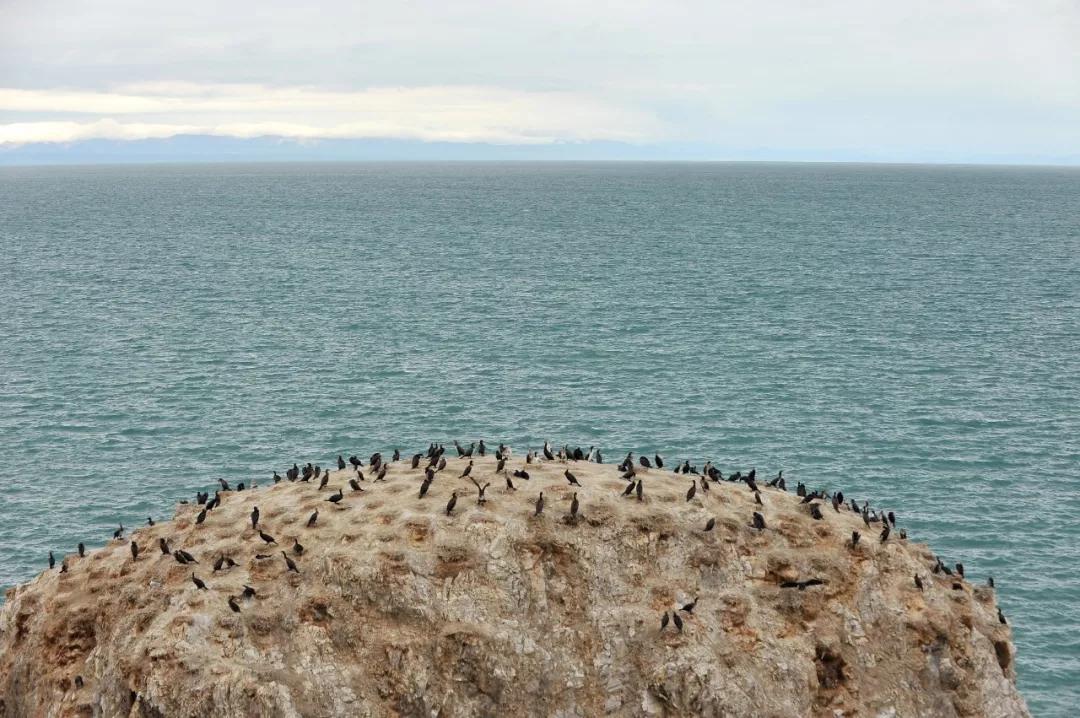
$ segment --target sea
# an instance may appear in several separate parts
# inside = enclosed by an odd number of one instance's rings
[[[963,562],[974,583],[995,577],[1000,605],[1015,631],[1019,685],[1035,716],[1074,716],[1080,683],[1080,168],[738,163],[321,163],[0,168],[0,587],[28,580],[46,567],[47,553],[103,545],[116,528],[169,517],[176,502],[226,480],[265,483],[295,461],[328,464],[340,454],[423,450],[430,441],[508,443],[521,453],[544,443],[600,447],[609,462],[629,451],[776,475],[892,509],[911,539],[928,543],[946,562]]]

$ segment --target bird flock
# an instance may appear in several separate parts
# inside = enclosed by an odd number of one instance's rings
[[[331,487],[331,470],[308,462],[302,467],[295,463],[284,471],[284,477],[274,470],[271,481],[314,484],[318,493],[331,490],[324,500],[333,506],[344,506],[348,496],[374,491],[376,483],[387,482],[393,468],[408,466],[413,472],[423,467],[416,500],[423,503],[436,481],[446,482],[447,451],[442,443],[431,443],[427,449],[404,460],[396,448],[388,461],[379,451],[369,456],[366,463],[356,455],[336,458],[339,473],[351,467],[347,495],[343,485]],[[486,505],[492,478],[504,480],[508,501],[531,479],[530,469],[553,464],[563,469],[562,475],[573,492],[565,522],[575,524],[581,515],[580,493],[587,489],[572,470],[577,462],[604,463],[600,448],[591,445],[587,451],[565,445],[557,450],[547,441],[539,451],[529,450],[514,468],[510,448],[501,442],[492,453],[497,464],[493,477],[475,477],[473,456],[486,456],[489,449],[482,439],[466,447],[453,441],[458,460],[465,463],[455,480],[460,483],[467,479],[475,486],[477,505]],[[645,474],[655,481],[658,471],[665,479],[686,481],[685,501],[690,502],[700,493],[705,496],[719,483],[744,484],[753,495],[755,506],[765,506],[762,487],[787,492],[787,484],[782,471],[760,484],[755,470],[730,472],[727,476],[709,460],[699,468],[687,459],[668,468],[660,454],[635,456],[630,451],[616,466],[626,484],[620,498],[645,502]],[[872,508],[867,500],[860,505],[854,498],[846,499],[842,491],[810,490],[799,481],[794,491],[812,520],[825,521],[824,506],[838,513],[849,511],[861,517],[867,531],[876,532],[879,543],[908,538],[905,529],[897,529],[896,513]],[[301,562],[305,549],[297,536],[285,551],[261,520],[260,508],[254,502],[249,515],[253,540],[259,541],[254,558],[262,562],[280,554],[285,574],[302,574]],[[194,525],[202,526],[215,509],[227,499],[233,502],[244,496],[244,482],[233,487],[222,477],[212,497],[208,491],[196,492],[195,503],[199,508]],[[159,554],[191,569],[190,580],[197,591],[211,592],[202,563],[190,552],[172,545],[168,537],[158,538]],[[661,616],[659,630],[683,631],[684,619],[691,617],[699,599]],[[950,568],[939,556],[929,572],[953,578],[953,589],[961,589],[965,571],[961,562]],[[231,612],[240,613],[245,602],[259,598],[256,588],[245,584],[241,593],[223,597]],[[827,583],[823,578],[810,578],[780,582],[780,588],[802,591]],[[214,575],[239,565],[230,555],[220,554],[210,563]],[[529,501],[534,519],[545,516],[546,501],[542,490]],[[754,510],[748,518],[748,527],[760,532],[769,530],[763,512]],[[441,512],[453,517],[461,495],[455,487]],[[143,549],[133,536],[128,543],[132,562],[144,560]],[[854,530],[847,545],[854,551],[862,539],[862,532]],[[317,508],[306,520],[305,528],[316,527],[320,513]],[[711,516],[700,530],[711,533],[716,526],[716,518]],[[122,523],[113,533],[113,540],[122,540],[126,530]],[[921,592],[925,587],[923,577],[916,573],[913,584]],[[49,569],[54,569],[57,561],[51,550],[48,555]],[[70,571],[66,557],[59,566],[61,574]],[[78,557],[86,556],[85,543],[77,544]],[[1007,623],[999,608],[998,621]],[[992,576],[987,586],[995,587]],[[156,525],[148,516],[147,525]]]

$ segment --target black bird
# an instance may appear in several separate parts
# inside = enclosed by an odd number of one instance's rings
[[[639,457],[639,462],[641,466],[647,469],[651,468],[651,463],[647,457],[643,455],[643,456]]]
[[[446,515],[449,516],[452,514],[453,510],[456,505],[457,499],[456,491],[454,491],[446,507]]]
[[[229,596],[227,600],[228,605],[231,610],[235,613],[240,613],[240,608],[233,596]]]
[[[484,441],[481,439],[478,446],[478,452],[481,457],[485,456],[486,448]]]
[[[80,542],[77,547],[78,551],[78,554],[80,558],[85,556],[85,548],[84,543]],[[992,578],[991,581],[992,583]]]
[[[364,491],[356,479],[350,479],[349,482],[350,487],[352,488],[354,492],[362,492]]]
[[[564,473],[565,478],[568,480],[569,484],[580,487],[581,485],[573,474],[567,469]]]
[[[198,563],[198,562],[193,555],[186,551],[181,549],[179,549],[174,552],[174,555],[179,554],[179,556],[183,558],[183,563]]]
[[[635,486],[635,482],[629,482],[626,488],[622,493],[622,496],[625,497],[629,496],[633,493]]]
[[[763,515],[758,512],[753,512],[753,528],[760,530],[764,530],[766,527],[765,521]]]
[[[260,513],[258,507],[254,506],[252,510],[250,515],[252,527],[253,529],[257,529],[258,522]]]
[[[338,469],[341,470],[345,469],[346,465],[346,464],[341,455],[337,456],[337,461]]]
[[[643,480],[639,479],[636,484],[636,497],[639,502],[643,500]]]
[[[400,451],[397,449],[395,449],[392,456],[392,461],[396,462],[400,460]]]
[[[815,503],[816,504],[810,504],[810,514],[813,519],[818,520],[823,520],[823,516],[820,510],[820,505]]]
[[[804,497],[808,494],[805,486],[802,482],[798,482],[797,487],[796,494],[800,497]]]
[[[213,565],[213,572],[216,572],[222,570],[225,564],[225,559],[224,555],[220,555]]]
[[[551,451],[549,445],[547,441],[545,441],[543,449],[543,454],[545,458],[550,461],[554,459],[554,455]]]
[[[987,586],[991,588],[995,588],[995,584],[994,579],[992,576],[988,576],[987,581]]]
[[[470,460],[469,464],[465,468],[463,472],[458,478],[463,478],[469,476],[473,467],[473,462]]]
[[[885,543],[890,535],[890,528],[888,524],[886,524],[880,534],[880,543]]]
[[[244,589],[242,593],[242,598],[247,599],[254,598],[256,597],[256,593],[255,589],[248,585],[244,585]]]
[[[218,481],[221,487],[221,490],[226,491],[230,491],[230,487],[226,480],[219,478]]]
[[[362,471],[358,468],[356,470],[356,478],[360,481],[366,481],[365,477]]]
[[[669,614],[665,611],[662,617],[661,622],[661,626],[660,631],[665,630],[669,622]]]
[[[309,528],[313,527],[316,523],[318,518],[319,513],[316,509],[310,516],[307,522],[306,526]]]
[[[438,471],[444,470],[447,464],[445,457],[440,457],[436,467]]]
[[[196,525],[201,525],[205,520],[207,516],[207,509],[205,508],[201,510],[196,519]]]
[[[55,567],[55,559],[52,551],[49,551],[49,555],[48,560],[49,568],[51,569]]]
[[[965,575],[964,572],[964,568],[963,564],[958,562],[955,566],[956,573],[963,579]]]
[[[914,578],[914,583],[917,589],[921,592],[924,588],[924,585],[919,575],[915,573]]]
[[[516,491],[516,487],[513,484],[510,477],[506,475],[505,480],[507,489],[511,491]]]
[[[419,453],[413,455],[411,462],[411,469],[417,469],[419,465],[422,455]]]
[[[755,499],[755,503],[758,505],[764,505],[761,496],[760,492],[755,492],[754,495]]]
[[[379,469],[378,473],[374,480],[375,482],[384,481],[388,470],[388,464],[382,464]]]
[[[260,538],[267,544],[276,544],[274,537],[260,530],[259,533]]]
[[[343,491],[340,487],[336,493],[327,498],[326,500],[331,502],[337,504],[342,501],[343,497]]]
[[[703,475],[700,479],[700,484],[703,492],[707,492],[710,490],[709,485],[705,477]]]
[[[663,462],[662,457],[658,454],[654,454],[654,458],[657,469],[663,469]]]
[[[469,477],[478,489],[478,494],[477,503],[482,504],[486,503],[486,499],[484,494],[487,487],[490,486],[490,481],[482,486],[474,479],[471,477]]]
[[[273,473],[272,479],[275,484],[279,483],[282,479],[275,470]]]
[[[855,548],[858,544],[861,537],[860,532],[852,530],[851,543],[852,548]]]
[[[716,522],[715,517],[710,517],[707,522],[704,529],[705,532],[709,532],[713,530],[715,526]]]
[[[515,478],[519,478],[525,480],[530,480],[530,476],[524,469],[514,470],[513,475]]]
[[[147,525],[151,527],[155,525],[155,523],[152,518],[148,516],[147,519]]]
[[[81,675],[77,675],[74,680],[75,688],[82,688],[84,684],[84,681]]]
[[[535,511],[534,515],[539,517],[542,513],[544,508],[544,503],[543,492],[541,492],[535,504]]]
[[[133,561],[137,560],[139,552],[139,547],[136,541],[132,540],[130,544],[130,549],[132,556]]]
[[[124,530],[122,523],[121,522],[118,529],[114,531],[113,538],[116,539],[120,538],[123,534]]]
[[[889,523],[890,523],[894,528],[896,523],[895,516],[894,512],[890,511],[889,511],[887,515]]]
[[[576,517],[579,509],[579,501],[577,497],[577,492],[574,492],[570,510],[570,517]]]
[[[803,581],[786,581],[780,584],[780,588],[795,588],[802,590],[810,586],[823,585],[825,581],[818,578],[814,578]]]
[[[294,543],[293,550],[294,554],[301,557],[304,551],[304,547],[299,543],[298,539],[294,538]]]
[[[689,489],[686,494],[686,501],[690,502],[689,501],[693,499],[696,493],[697,485],[696,481],[693,481]]]
[[[325,488],[328,483],[329,479],[329,469],[323,475],[320,480],[319,487],[317,488],[321,491],[324,487]]]
[[[245,487],[244,483],[242,482],[240,482],[237,487],[237,491],[243,491]]]
[[[619,477],[626,480],[632,480],[636,477],[636,473],[633,468],[633,467],[631,467]]]
[[[194,571],[191,577],[194,584],[198,590],[207,590],[207,587],[205,583],[195,575]]]
[[[419,494],[419,498],[424,498],[429,489],[432,482],[430,478],[426,478],[420,485]]]
[[[998,608],[997,613],[999,622],[1003,625],[1008,625],[1007,621],[1000,608]]]
[[[300,573],[295,562],[287,555],[285,551],[281,551],[287,566],[287,572],[291,572]]]
[[[698,601],[698,597],[695,597],[692,602],[684,605],[680,610],[688,613],[692,613],[695,608]]]
[[[68,572],[68,567],[65,558],[65,560],[61,562],[61,565],[59,573],[63,574]]]
[[[354,469],[362,465],[362,461],[355,455],[350,455],[348,462],[352,465]]]
[[[159,547],[163,555],[170,555],[171,551],[166,538],[162,537],[159,540]]]
[[[680,634],[683,630],[683,622],[681,618],[677,612],[672,612],[673,621]]]

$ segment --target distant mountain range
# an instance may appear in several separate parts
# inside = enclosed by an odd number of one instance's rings
[[[336,139],[304,141],[275,137],[244,139],[211,136],[187,135],[163,139],[131,140],[88,140],[65,144],[54,143],[0,146],[0,165],[109,164],[185,162],[380,161],[447,161],[510,160],[593,161],[608,160],[653,161],[708,161],[712,160],[874,162],[1080,165],[1080,155],[1045,157],[1003,155],[994,157],[950,156],[934,151],[912,154],[883,152],[873,153],[851,150],[799,150],[766,148],[739,149],[696,143],[673,143],[638,145],[615,142],[586,142],[533,145],[507,145],[376,139]]]

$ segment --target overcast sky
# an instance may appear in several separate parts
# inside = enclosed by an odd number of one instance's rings
[[[1080,158],[1080,0],[966,1],[679,2],[674,0],[603,3],[549,1],[544,3],[367,1],[308,3],[236,0],[213,2],[0,0],[0,144],[77,143],[84,140],[165,138],[184,133],[243,138],[277,136],[304,140],[369,138],[530,145],[611,141],[650,146],[700,147],[703,158],[768,150],[923,160],[961,157],[989,161],[999,157],[1076,161]]]

